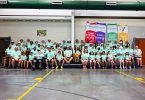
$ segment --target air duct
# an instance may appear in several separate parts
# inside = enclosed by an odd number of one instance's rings
[[[9,3],[5,4],[1,4],[0,7],[1,8],[14,8],[35,9],[69,9],[86,10],[144,10],[145,12],[145,2],[141,2],[139,1],[135,2],[119,1],[114,2],[104,1],[98,1],[82,0],[78,1],[80,0],[9,0],[7,2]]]

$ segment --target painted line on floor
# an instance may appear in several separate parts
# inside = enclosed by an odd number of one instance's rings
[[[116,70],[116,72],[121,74],[125,76],[133,79],[140,82],[145,84],[145,80],[143,78],[131,75],[125,73],[121,71]]]
[[[41,80],[39,80],[26,91],[20,96],[19,96],[17,100],[21,100],[29,93],[41,82],[53,72],[53,70],[50,71],[41,78]]]

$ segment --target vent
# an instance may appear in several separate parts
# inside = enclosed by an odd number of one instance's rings
[[[62,0],[52,0],[52,3],[50,4],[57,5],[62,5],[63,4]]]
[[[106,2],[106,6],[116,6],[117,4],[117,2],[113,2],[109,1],[110,2]]]
[[[7,4],[7,0],[0,0],[0,4]]]

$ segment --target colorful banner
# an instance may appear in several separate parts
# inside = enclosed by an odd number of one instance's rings
[[[107,40],[111,42],[117,42],[118,40],[118,25],[116,24],[107,24]]]
[[[129,41],[128,40],[128,26],[125,24],[119,24],[118,27],[118,41],[123,40],[123,42]]]
[[[106,28],[106,24],[102,23],[97,23],[96,32],[96,42],[98,43],[105,42]]]
[[[95,43],[96,41],[96,24],[92,23],[94,24],[90,23],[87,23],[86,25],[86,29],[85,42],[90,43]]]

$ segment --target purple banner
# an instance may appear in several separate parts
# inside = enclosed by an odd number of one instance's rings
[[[102,23],[97,23],[96,28],[97,26],[96,33],[96,42],[99,43],[105,42],[106,32],[106,24]]]

